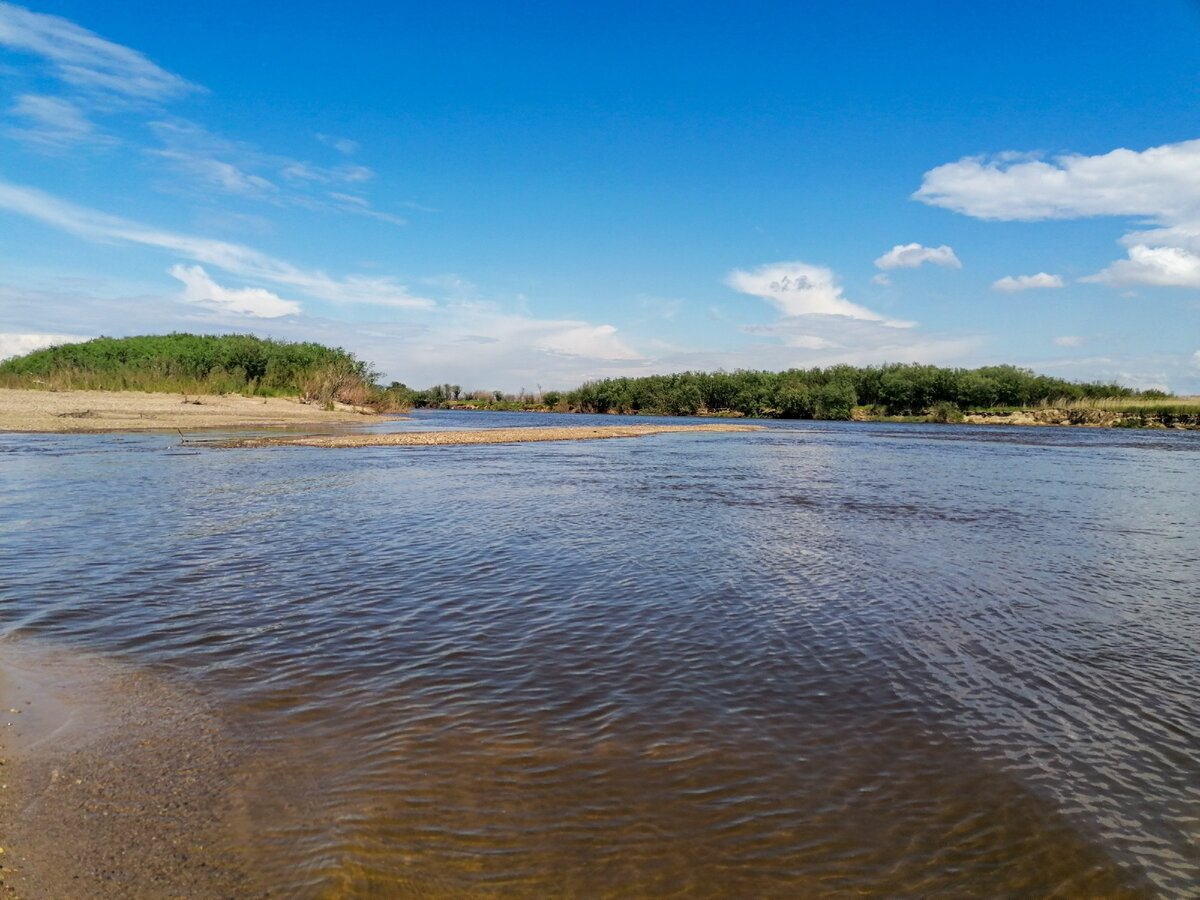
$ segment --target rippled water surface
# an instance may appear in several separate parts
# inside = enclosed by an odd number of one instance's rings
[[[1200,863],[1200,433],[775,423],[756,434],[677,434],[630,440],[472,447],[218,450],[159,436],[0,436],[0,629],[11,640],[49,640],[145,666],[200,691],[220,712],[246,763],[229,775],[244,804],[244,839],[270,884],[283,896],[806,896],[823,895],[1196,896]],[[392,428],[546,425],[548,416],[436,413]]]

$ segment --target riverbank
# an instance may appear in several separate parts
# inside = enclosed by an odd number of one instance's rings
[[[257,437],[223,442],[219,446],[230,448],[296,446],[332,448],[379,446],[436,446],[586,440],[639,437],[665,433],[724,432],[747,432],[765,430],[763,425],[706,424],[702,425],[658,425],[539,427],[462,431],[406,432],[379,434],[349,434],[314,436]]]
[[[217,716],[202,700],[152,675],[111,662],[30,641],[0,643],[0,848],[0,895],[25,900],[69,900],[73,898],[118,898],[254,896],[247,865],[233,837],[236,807],[229,789],[232,755]]]
[[[340,403],[329,409],[284,397],[249,397],[236,394],[212,395],[193,395],[115,391],[59,391],[24,389],[0,389],[0,432],[81,433],[174,430],[186,431],[220,429],[343,426],[368,421],[375,415]]]

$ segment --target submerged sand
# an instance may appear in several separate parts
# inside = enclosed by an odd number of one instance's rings
[[[747,432],[764,430],[764,426],[728,424],[703,424],[699,425],[638,425],[496,428],[479,430],[304,436],[258,437],[221,442],[223,447],[306,446],[328,448],[391,446],[427,446],[488,444],[629,438],[669,433],[692,432]]]
[[[239,395],[194,395],[151,393],[131,391],[60,391],[17,389],[0,389],[0,432],[85,433],[128,431],[181,430],[272,427],[339,426],[362,423],[371,419],[348,405],[329,411],[293,398],[246,397]]]
[[[72,900],[76,898],[259,897],[235,834],[239,811],[229,784],[233,755],[217,715],[200,698],[147,673],[103,660],[30,641],[0,642],[0,884],[0,896],[39,900]]]

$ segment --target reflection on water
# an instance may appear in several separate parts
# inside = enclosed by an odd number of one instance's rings
[[[157,438],[11,436],[0,439],[0,565],[5,633],[98,650],[155,669],[198,689],[219,709],[245,760],[230,776],[241,798],[243,838],[279,894],[464,896],[1187,895],[1200,880],[1200,693],[1195,676],[1200,624],[1200,440],[1196,434],[791,424],[750,435],[668,435],[631,441],[471,447],[214,451]],[[547,416],[440,414],[395,428],[546,424]]]

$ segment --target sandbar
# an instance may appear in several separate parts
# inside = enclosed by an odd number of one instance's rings
[[[94,433],[140,431],[343,426],[371,421],[375,416],[342,404],[332,410],[300,402],[297,398],[249,397],[234,394],[220,395],[192,395],[119,391],[61,391],[0,388],[0,432],[71,433]]]
[[[717,423],[692,425],[633,425],[497,428],[477,430],[401,432],[377,434],[346,434],[256,437],[221,442],[218,446],[234,448],[296,446],[331,448],[394,446],[432,446],[515,443],[644,437],[657,434],[706,432],[713,433],[762,431],[765,426]]]
[[[72,900],[76,898],[259,897],[234,826],[239,814],[230,779],[234,756],[218,716],[200,697],[139,669],[30,640],[0,642],[0,894],[31,900]]]

